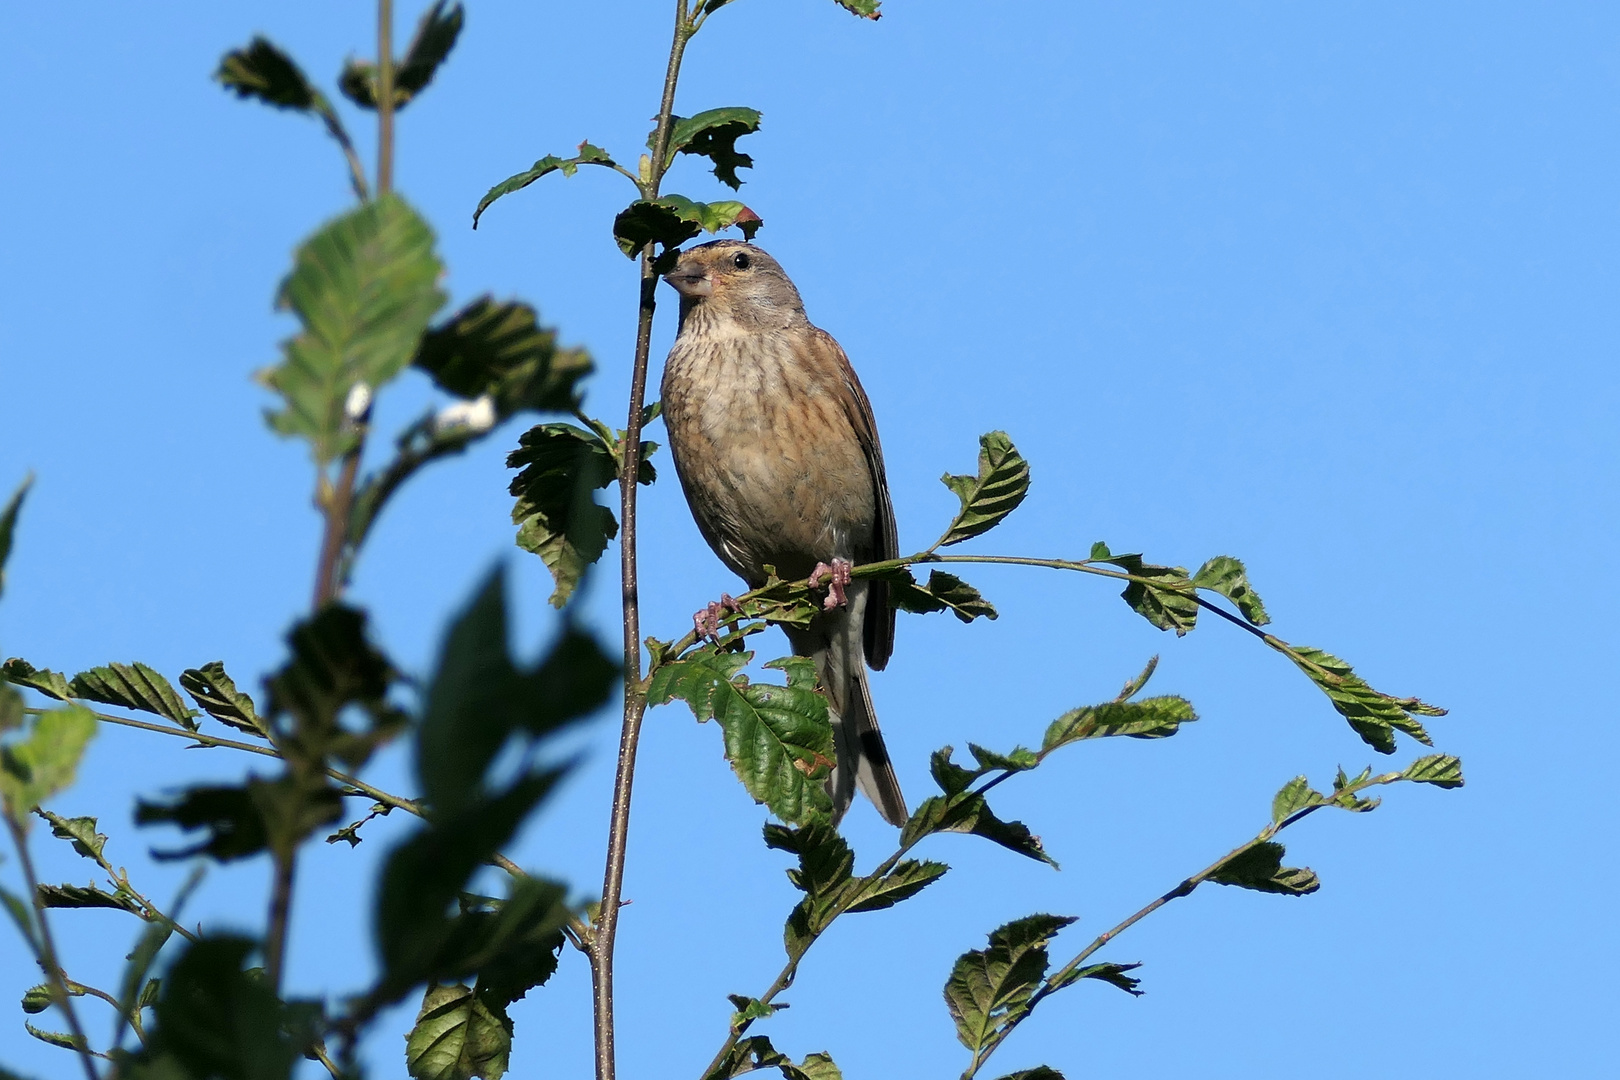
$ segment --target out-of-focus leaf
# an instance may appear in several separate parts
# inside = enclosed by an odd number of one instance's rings
[[[31,476],[22,483],[0,511],[0,596],[4,596],[5,570],[13,544],[14,530],[23,502],[32,482]]]
[[[473,218],[473,228],[476,230],[480,216],[497,199],[526,187],[550,173],[560,171],[566,177],[570,177],[576,173],[580,165],[590,164],[610,168],[616,164],[606,151],[587,142],[582,142],[575,157],[565,159],[550,155],[537,160],[529,169],[509,177],[491,188],[478,203]]]
[[[1269,840],[1246,848],[1225,862],[1208,880],[1227,885],[1232,885],[1263,892],[1295,896],[1307,895],[1319,890],[1320,882],[1315,873],[1308,868],[1289,868],[1281,865],[1285,851],[1283,845]]]
[[[1107,963],[1106,962],[1081,967],[1061,977],[1055,977],[1049,981],[1049,988],[1054,991],[1073,984],[1083,979],[1092,979],[1105,982],[1135,996],[1142,996],[1142,992],[1136,989],[1140,980],[1125,973],[1141,967],[1139,963],[1125,964]]]
[[[21,658],[9,658],[0,669],[0,674],[15,685],[28,687],[57,700],[70,700],[73,694],[64,675],[48,669],[37,669]]]
[[[679,195],[665,195],[655,201],[637,200],[614,219],[613,234],[622,252],[628,257],[635,258],[648,243],[657,243],[667,252],[704,231],[715,233],[734,225],[750,241],[764,221],[754,211],[741,202],[731,201],[700,203]]]
[[[1253,625],[1265,625],[1271,621],[1260,598],[1249,583],[1243,563],[1232,557],[1222,555],[1209,560],[1192,576],[1194,586],[1210,589],[1226,597],[1234,603],[1245,618]]]
[[[504,1021],[506,1006],[524,997],[529,990],[545,984],[558,967],[558,954],[566,942],[562,930],[570,915],[565,902],[566,888],[558,883],[531,877],[514,882],[512,893],[496,910],[462,912],[454,939],[460,952],[446,956],[442,978],[459,969],[467,974],[477,971],[476,992],[488,1008]]]
[[[943,992],[962,1044],[975,1053],[995,1042],[1025,1017],[1031,997],[1044,978],[1048,965],[1047,945],[1060,929],[1076,921],[1073,917],[1036,914],[1006,924],[990,934],[987,950],[971,950],[957,959]]]
[[[97,724],[93,715],[81,706],[70,705],[39,715],[24,739],[0,747],[0,793],[7,816],[22,830],[28,828],[30,811],[71,784],[88,742],[96,734]]]
[[[25,991],[21,1001],[21,1006],[24,1012],[30,1015],[36,1015],[51,1007],[54,1002],[53,988],[48,984],[41,983],[34,986]],[[83,996],[82,989],[77,995],[73,994],[73,988],[70,984],[69,991],[70,996]]]
[[[1294,778],[1282,787],[1274,798],[1272,809],[1272,819],[1274,823],[1280,823],[1299,810],[1324,802],[1323,797],[1310,786],[1306,777],[1302,775]]]
[[[1042,752],[1048,753],[1060,747],[1086,739],[1119,736],[1147,739],[1167,737],[1176,734],[1181,724],[1198,720],[1190,702],[1178,696],[1168,695],[1133,701],[1116,701],[1076,709],[1064,714],[1050,724],[1043,739]]]
[[[1404,732],[1425,745],[1432,745],[1432,741],[1417,716],[1443,716],[1447,711],[1413,698],[1398,698],[1375,690],[1344,661],[1324,651],[1307,646],[1286,646],[1280,649],[1327,695],[1336,711],[1346,718],[1353,730],[1370,746],[1381,753],[1390,754],[1396,750],[1396,731]]]
[[[596,561],[617,532],[618,525],[611,511],[595,502],[592,491],[609,486],[617,477],[617,466],[611,449],[599,435],[564,422],[537,425],[522,436],[519,448],[508,455],[507,467],[522,470],[511,482],[510,493],[516,497],[511,519],[518,525],[517,545],[540,556],[552,574],[556,586],[550,601],[560,609],[574,592],[587,567]]]
[[[961,503],[959,512],[936,546],[952,545],[982,534],[993,528],[1019,505],[1027,494],[1030,482],[1029,466],[1004,432],[994,431],[981,436],[977,475],[943,475],[941,481],[957,495]]]
[[[22,695],[5,681],[0,680],[0,734],[21,728],[27,720],[26,708]]]
[[[251,777],[244,786],[195,786],[164,802],[137,801],[135,816],[136,825],[171,824],[186,831],[205,830],[204,838],[189,848],[152,852],[160,860],[180,860],[203,854],[223,863],[249,857],[274,846],[290,849],[309,833],[338,819],[342,802],[335,789],[301,785],[293,776],[272,780]]]
[[[965,624],[980,616],[993,620],[999,617],[996,609],[973,587],[954,575],[932,569],[927,586],[919,585],[906,567],[881,574],[880,579],[889,583],[890,604],[901,610],[914,613],[949,611]]]
[[[25,1021],[24,1026],[26,1031],[35,1038],[50,1045],[71,1050],[83,1049],[86,1045],[84,1040],[67,1033],[40,1029],[31,1023]]]
[[[393,76],[394,108],[401,110],[430,83],[438,68],[454,46],[464,23],[464,8],[459,2],[447,9],[448,0],[438,0],[421,18],[404,58],[395,62]],[[377,67],[374,63],[351,58],[345,64],[339,79],[339,87],[344,96],[362,108],[376,110],[379,94]]]
[[[1451,755],[1430,755],[1415,760],[1402,773],[1403,778],[1416,782],[1430,784],[1444,788],[1456,788],[1464,785],[1460,759]]]
[[[432,985],[427,990],[414,1027],[407,1036],[406,1059],[408,1073],[415,1080],[499,1080],[507,1071],[512,1041],[511,1032],[479,999],[471,988],[459,984],[448,986]]]
[[[76,675],[68,686],[73,697],[151,713],[161,716],[190,731],[197,731],[196,711],[187,708],[173,687],[163,675],[143,663],[115,664],[96,667]]]
[[[289,56],[262,36],[256,36],[245,49],[233,50],[224,56],[213,78],[242,98],[253,98],[278,108],[307,112],[317,110],[324,100],[299,67]]]
[[[290,655],[287,662],[267,679],[268,695],[267,710],[272,726],[280,727],[281,746],[295,748],[306,761],[335,756],[353,768],[361,766],[375,749],[403,729],[407,717],[386,699],[399,675],[387,657],[370,641],[364,612],[339,603],[328,603],[312,617],[294,626],[287,636]],[[370,721],[365,730],[351,730],[340,722],[345,708],[357,705]]]
[[[429,374],[440,388],[470,401],[488,395],[495,406],[497,421],[525,409],[568,412],[579,405],[578,382],[595,368],[586,350],[558,348],[556,330],[540,326],[535,308],[519,301],[498,302],[486,294],[465,306],[442,325],[430,329],[421,340],[413,365]]]
[[[444,269],[435,252],[433,233],[424,220],[397,195],[387,194],[328,223],[298,249],[293,270],[281,284],[277,306],[292,311],[303,325],[299,334],[284,343],[285,361],[260,373],[259,379],[283,398],[283,407],[266,415],[277,432],[308,439],[316,463],[323,467],[354,447],[357,434],[344,412],[352,388],[362,383],[373,393],[392,379],[411,361],[424,330],[445,299],[436,282]]]
[[[257,715],[255,704],[251,696],[238,690],[234,682],[226,672],[221,661],[213,661],[195,669],[188,669],[180,674],[180,684],[202,709],[225,725],[267,739],[270,733],[268,723]]]
[[[673,117],[666,161],[666,167],[679,152],[708,158],[712,163],[715,176],[736,191],[742,185],[735,169],[753,166],[751,157],[735,150],[736,139],[759,130],[761,115],[757,110],[744,107],[725,107],[705,111],[689,118]],[[648,149],[655,150],[656,129],[648,138]]]
[[[104,862],[103,851],[109,837],[97,831],[97,819],[93,817],[80,817],[66,818],[41,808],[35,812],[51,826],[53,837],[71,842],[76,853],[99,863]]]
[[[832,808],[823,782],[833,762],[834,748],[826,698],[815,692],[815,662],[798,656],[773,661],[765,666],[786,671],[787,684],[752,683],[738,673],[752,659],[753,653],[724,653],[706,645],[677,660],[655,670],[648,688],[648,704],[661,705],[675,698],[686,701],[699,721],[718,720],[724,735],[725,755],[749,794],[783,821],[798,825]]]
[[[35,891],[41,905],[47,908],[103,908],[127,911],[137,915],[143,915],[142,907],[129,896],[107,893],[95,885],[81,886],[68,884],[56,885],[40,884]]]

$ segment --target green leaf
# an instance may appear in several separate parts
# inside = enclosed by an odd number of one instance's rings
[[[0,595],[4,595],[5,569],[11,552],[15,527],[23,502],[32,482],[32,477],[24,480],[0,511]]]
[[[1200,588],[1206,588],[1219,593],[1233,602],[1245,618],[1254,626],[1265,625],[1271,621],[1258,594],[1254,592],[1247,578],[1245,567],[1240,561],[1229,556],[1216,556],[1205,563],[1192,578],[1193,584]]]
[[[303,112],[317,111],[324,102],[322,95],[316,90],[296,63],[280,49],[262,36],[255,36],[247,48],[230,51],[224,56],[213,78],[242,99],[253,98],[275,107]]]
[[[872,876],[860,880],[845,911],[855,913],[879,910],[890,907],[914,896],[949,871],[947,864],[929,861],[903,860],[888,873],[880,877]]]
[[[270,734],[269,725],[257,714],[254,701],[248,694],[238,691],[234,682],[226,672],[221,661],[212,661],[196,669],[188,669],[180,675],[180,684],[205,712],[227,726],[268,739]]]
[[[410,363],[429,321],[445,300],[436,283],[444,268],[435,253],[433,232],[418,214],[398,196],[389,193],[328,223],[298,249],[293,270],[281,284],[277,306],[294,312],[303,326],[299,334],[284,343],[285,361],[259,374],[261,381],[283,398],[283,407],[266,415],[274,431],[308,439],[316,463],[322,468],[354,447],[359,435],[344,413],[348,395],[360,383],[374,393]]]
[[[249,857],[278,845],[290,849],[309,833],[338,819],[342,804],[337,792],[325,786],[302,786],[291,776],[272,780],[250,778],[244,786],[193,786],[164,802],[137,801],[134,818],[137,825],[171,824],[185,831],[204,830],[205,836],[192,847],[151,853],[159,860],[181,860],[203,854],[223,863]]]
[[[127,911],[137,915],[144,915],[144,910],[133,898],[120,893],[116,895],[105,892],[96,885],[78,886],[69,884],[55,885],[40,884],[36,889],[36,896],[41,906],[52,909],[65,908],[102,908]]]
[[[1043,1065],[1002,1076],[997,1080],[1065,1080],[1062,1073]]]
[[[954,575],[937,570],[931,571],[927,587],[917,584],[908,568],[902,567],[880,575],[879,579],[889,583],[890,604],[900,610],[915,613],[949,611],[965,624],[980,616],[993,620],[999,617],[996,609],[973,587]]]
[[[53,837],[71,842],[76,853],[104,865],[103,849],[109,837],[97,831],[97,819],[93,817],[82,817],[64,818],[50,811],[39,808],[35,812],[51,826]]]
[[[957,959],[943,992],[962,1044],[975,1053],[996,1042],[1027,1014],[1031,996],[1040,985],[1048,967],[1047,945],[1059,930],[1077,920],[1071,917],[1036,914],[1006,924],[990,934],[988,949],[969,951]]]
[[[707,110],[689,118],[673,117],[665,166],[670,165],[678,152],[708,158],[713,164],[714,175],[724,183],[736,190],[742,186],[735,169],[753,166],[751,157],[735,150],[736,139],[759,130],[761,115],[757,110],[744,107],[727,107]],[[648,138],[648,149],[655,149],[656,129]]]
[[[21,829],[27,829],[30,811],[71,784],[88,742],[96,733],[97,723],[93,715],[81,706],[71,705],[38,716],[24,740],[0,746],[0,793],[7,816]]]
[[[24,939],[37,951],[40,944],[34,921],[34,910],[30,904],[9,890],[0,886],[0,906],[4,907]]]
[[[537,425],[522,436],[519,447],[507,457],[507,468],[521,469],[508,488],[516,498],[511,519],[519,526],[517,545],[540,556],[552,574],[556,586],[550,602],[562,608],[577,587],[587,567],[598,559],[617,532],[617,523],[611,511],[595,502],[592,491],[609,486],[617,478],[617,465],[611,447],[598,435],[564,422]]]
[[[621,250],[627,257],[635,258],[648,243],[657,243],[667,252],[704,231],[715,233],[735,225],[750,241],[764,221],[754,211],[741,202],[727,201],[700,203],[679,195],[665,195],[655,201],[637,200],[614,218],[613,234]]]
[[[1391,754],[1396,750],[1396,731],[1402,731],[1425,745],[1433,744],[1417,716],[1442,716],[1446,711],[1413,698],[1399,698],[1374,690],[1342,660],[1321,650],[1306,646],[1282,646],[1281,650],[1327,695],[1334,707],[1364,741],[1380,753]]]
[[[497,302],[487,294],[465,306],[442,325],[426,331],[412,364],[430,375],[441,389],[470,401],[488,395],[493,402],[498,420],[524,410],[572,412],[581,402],[577,384],[595,368],[586,350],[558,348],[556,329],[540,327],[536,310],[524,302]]]
[[[1045,733],[1042,745],[1042,754],[1085,739],[1120,736],[1147,739],[1167,737],[1176,734],[1181,724],[1198,720],[1190,701],[1178,696],[1168,695],[1133,701],[1120,700],[1071,710],[1052,722]]]
[[[492,187],[478,203],[473,218],[473,228],[476,230],[480,216],[497,199],[526,187],[550,173],[560,171],[566,177],[574,176],[580,165],[589,164],[610,168],[616,164],[607,152],[587,142],[582,142],[575,157],[565,159],[550,155],[537,160],[528,170],[515,174]]]
[[[1050,987],[1054,990],[1062,988],[1084,979],[1092,979],[1105,982],[1135,996],[1142,996],[1142,992],[1136,989],[1141,980],[1125,974],[1140,967],[1140,963],[1118,964],[1105,962],[1079,968],[1063,978],[1051,980]]]
[[[1040,765],[1040,757],[1033,751],[1021,746],[1015,747],[1011,752],[1004,754],[969,743],[969,750],[977,762],[979,776],[996,769],[1011,772],[1027,771]]]
[[[1160,630],[1174,630],[1179,637],[1195,627],[1198,611],[1195,590],[1185,568],[1146,564],[1139,554],[1112,555],[1105,543],[1095,543],[1088,561],[1112,564],[1139,579],[1129,582],[1121,595],[1131,608]]]
[[[25,991],[21,1001],[21,1006],[24,1012],[30,1015],[36,1015],[45,1011],[54,1004],[54,993],[51,985],[42,983],[34,986]],[[70,996],[82,996],[82,992],[78,995],[73,995],[71,985],[69,991]]]
[[[742,1034],[755,1020],[767,1018],[784,1006],[768,1004],[758,999],[739,995],[727,995],[735,1008],[730,1024],[730,1030],[735,1034]]]
[[[901,844],[912,843],[925,836],[941,832],[969,833],[983,837],[1015,852],[1057,868],[1058,864],[1045,852],[1041,842],[1022,822],[1001,820],[992,812],[983,796],[969,791],[952,796],[934,796],[924,801],[911,816],[902,829]]]
[[[1280,823],[1299,810],[1324,802],[1322,795],[1311,788],[1306,777],[1302,775],[1294,778],[1282,787],[1274,798],[1272,809],[1272,819],[1274,823]]]
[[[62,1048],[72,1050],[78,1050],[84,1048],[86,1044],[84,1040],[68,1033],[43,1030],[25,1021],[24,1027],[29,1034],[43,1042]]]
[[[792,1070],[785,1068],[781,1070],[788,1080],[842,1080],[842,1072],[826,1052],[811,1053]]]
[[[120,980],[120,1011],[128,1016],[138,1004],[143,1007],[155,1004],[161,985],[158,980],[147,978],[157,957],[174,932],[174,925],[167,921],[150,923],[143,932],[129,955]],[[190,895],[202,879],[202,871],[198,867],[189,875],[169,909],[171,919],[178,921]]]
[[[1367,812],[1376,808],[1382,801],[1377,798],[1363,797],[1348,789],[1364,782],[1371,776],[1371,767],[1366,768],[1355,778],[1348,777],[1341,767],[1338,771],[1333,785],[1334,795],[1329,801],[1338,807],[1354,812]]]
[[[470,1080],[474,1077],[497,1080],[507,1072],[512,1039],[511,1033],[468,987],[459,984],[450,986],[433,985],[427,989],[414,1027],[407,1036],[406,1059],[408,1073],[415,1080]]]
[[[430,83],[439,66],[454,46],[464,23],[464,10],[460,2],[446,12],[447,0],[438,0],[421,18],[404,58],[396,61],[393,74],[394,109],[401,110]],[[375,63],[350,58],[345,64],[339,79],[339,87],[344,96],[362,108],[376,110],[379,95],[378,72]]]
[[[875,21],[881,18],[880,6],[883,0],[835,0],[838,4],[846,10],[860,17]]]
[[[0,668],[0,673],[10,682],[18,686],[25,686],[55,699],[66,701],[71,699],[72,692],[65,677],[59,673],[46,669],[37,669],[21,658],[10,658]]]
[[[138,662],[131,664],[116,663],[93,668],[76,675],[69,685],[70,693],[74,697],[146,712],[161,716],[190,731],[197,731],[196,711],[187,708],[173,687],[163,675],[146,665]]]
[[[1022,502],[1028,491],[1030,480],[1029,467],[1004,432],[994,431],[981,436],[977,476],[944,474],[941,481],[958,496],[961,504],[959,512],[935,547],[952,545],[982,534],[993,528]]]
[[[796,657],[774,660],[765,666],[786,671],[787,684],[751,683],[737,672],[752,659],[753,653],[722,653],[708,645],[655,670],[648,688],[648,703],[656,706],[677,698],[687,702],[699,722],[715,718],[723,730],[725,755],[749,794],[783,821],[798,824],[831,810],[824,780],[833,763],[834,747],[826,697],[817,693],[814,661]]]
[[[401,677],[387,657],[369,640],[366,613],[339,603],[328,603],[312,617],[295,625],[287,635],[290,657],[283,667],[268,677],[267,711],[272,728],[278,728],[283,745],[293,744],[307,759],[335,756],[353,768],[361,766],[375,749],[403,729],[407,717],[387,700],[391,688]],[[350,730],[340,722],[345,709],[357,705],[370,724],[362,730]]]
[[[1127,702],[1143,689],[1155,672],[1159,662],[1159,655],[1154,655],[1146,664],[1143,671],[1126,683],[1114,700],[1119,703]]]
[[[1284,846],[1271,840],[1246,847],[1230,858],[1207,879],[1220,884],[1231,885],[1263,892],[1295,896],[1307,895],[1319,890],[1320,882],[1315,873],[1307,868],[1286,868],[1281,865],[1285,851]]]
[[[1464,786],[1460,759],[1454,756],[1437,754],[1422,757],[1412,762],[1402,773],[1403,778],[1416,782],[1430,784],[1444,788],[1455,788]]]

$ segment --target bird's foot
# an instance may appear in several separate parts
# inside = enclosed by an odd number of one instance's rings
[[[719,601],[711,602],[703,609],[693,614],[694,629],[699,640],[708,639],[718,641],[721,620],[724,614],[729,613],[735,614],[741,611],[740,604],[729,594],[723,593]]]
[[[826,585],[827,595],[823,603],[823,609],[829,611],[847,604],[846,588],[852,581],[852,563],[841,558],[834,558],[830,564],[819,562],[809,576],[809,584],[813,589]]]

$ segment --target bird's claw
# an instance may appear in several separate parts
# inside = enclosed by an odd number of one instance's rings
[[[710,639],[718,642],[721,618],[727,613],[736,614],[741,612],[740,604],[729,594],[723,593],[719,601],[711,602],[693,615],[694,630],[699,640]]]
[[[852,564],[847,560],[835,557],[830,564],[818,562],[809,578],[809,583],[813,589],[826,585],[827,595],[823,603],[823,609],[829,611],[847,604],[846,588],[852,581]]]

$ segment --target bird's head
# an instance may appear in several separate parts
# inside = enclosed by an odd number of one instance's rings
[[[804,319],[803,305],[797,290],[775,259],[755,245],[735,240],[718,240],[683,251],[676,266],[663,279],[681,294],[681,318],[683,326],[691,313],[700,309],[709,319],[734,321],[756,329],[791,325]]]

